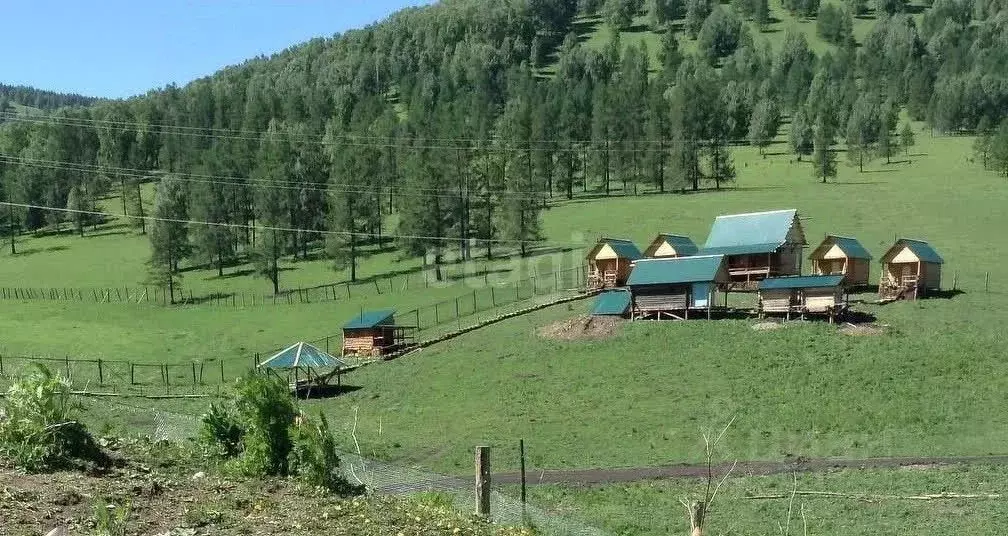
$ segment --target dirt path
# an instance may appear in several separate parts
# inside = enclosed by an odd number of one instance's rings
[[[908,457],[894,457],[855,459],[825,458],[797,458],[780,462],[766,461],[749,461],[739,462],[733,474],[742,476],[760,476],[798,472],[822,472],[840,469],[876,469],[910,467],[930,468],[953,465],[1008,465],[1008,455],[995,456]],[[593,484],[620,483],[672,478],[702,478],[707,476],[707,466],[698,464],[680,464],[660,467],[554,470],[531,469],[527,471],[527,481],[529,485],[548,484]],[[520,472],[492,474],[492,482],[502,484],[520,483]],[[731,467],[731,463],[722,463],[713,467],[714,475],[721,475]]]

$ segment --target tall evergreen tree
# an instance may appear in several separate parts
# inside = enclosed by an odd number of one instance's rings
[[[828,114],[819,114],[817,118],[814,130],[814,151],[812,157],[814,176],[821,179],[824,184],[830,178],[835,178],[837,174],[836,156],[831,147],[835,141],[834,128],[831,123],[832,121]]]
[[[188,190],[183,179],[174,175],[166,175],[158,184],[153,212],[153,220],[149,234],[152,250],[151,256],[148,262],[148,282],[166,290],[171,303],[175,303],[176,291],[180,291],[181,274],[179,270],[180,262],[190,254],[191,250],[188,232],[189,228],[185,222],[188,218]]]

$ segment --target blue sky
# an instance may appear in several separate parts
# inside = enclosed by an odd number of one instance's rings
[[[0,51],[0,82],[103,97],[126,97],[174,82],[181,84],[260,54],[269,54],[314,37],[327,36],[379,20],[403,7],[432,3],[428,0],[38,0],[10,2],[0,0]]]

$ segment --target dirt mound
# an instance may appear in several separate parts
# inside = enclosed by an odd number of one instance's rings
[[[752,326],[752,329],[756,331],[763,331],[774,330],[779,329],[784,327],[784,323],[776,321],[770,320],[757,323]]]
[[[848,322],[843,324],[839,330],[842,334],[853,336],[872,336],[883,335],[887,333],[889,326],[885,325],[868,323],[860,324],[853,324]]]
[[[537,332],[540,337],[556,340],[582,340],[601,339],[614,336],[619,330],[620,326],[625,322],[622,318],[609,316],[579,316],[572,318],[555,322],[541,328]]]

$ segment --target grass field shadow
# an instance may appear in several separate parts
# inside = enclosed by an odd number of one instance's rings
[[[299,390],[298,397],[302,399],[321,399],[334,398],[343,394],[355,392],[364,388],[362,386],[350,385],[327,385],[325,386],[318,386],[303,390]]]
[[[958,289],[942,289],[944,290],[933,291],[928,293],[928,298],[945,299],[952,299],[960,295],[965,294],[964,290]]]
[[[69,247],[61,245],[59,246],[53,246],[45,248],[30,248],[21,250],[14,254],[15,257],[30,256],[39,253],[43,253],[63,251],[69,249]]]

